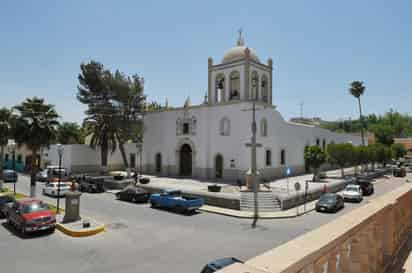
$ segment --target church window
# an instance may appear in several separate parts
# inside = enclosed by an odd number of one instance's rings
[[[271,166],[272,164],[272,160],[271,156],[272,158],[271,150],[266,150],[266,154],[265,156],[266,166]]]
[[[258,84],[259,80],[258,73],[255,71],[253,71],[252,74],[252,86],[251,84],[252,90],[251,99],[253,100],[257,100],[258,98]]]
[[[285,165],[286,164],[286,160],[285,149],[283,149],[281,150],[280,159],[280,163],[281,165]]]
[[[229,136],[230,134],[230,121],[229,119],[225,117],[226,118],[222,118],[220,122],[220,135],[225,136]]]
[[[240,73],[237,71],[232,71],[230,75],[230,91],[229,100],[236,100],[240,99]]]
[[[183,133],[184,135],[189,134],[189,123],[188,122],[184,122],[183,125]]]
[[[265,118],[261,120],[260,125],[260,129],[261,135],[262,137],[266,137],[267,135],[267,121]]]
[[[196,130],[197,122],[195,117],[193,115],[191,122],[191,134],[194,135],[196,134]]]
[[[264,75],[263,77],[262,75],[261,88],[262,98],[263,102],[267,103],[269,102],[268,91],[268,81],[266,75]]]
[[[319,146],[320,146],[320,139],[318,137],[316,140],[316,145]]]
[[[182,134],[182,122],[180,118],[178,118],[176,122],[176,135],[178,136]]]
[[[225,76],[222,74],[220,74],[216,76],[216,80],[215,85],[216,83],[215,90],[215,102],[217,103],[224,102],[225,100]]]

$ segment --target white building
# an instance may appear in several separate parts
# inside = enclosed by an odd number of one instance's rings
[[[204,104],[193,106],[187,101],[183,108],[166,110],[147,114],[145,121],[143,156],[145,172],[165,176],[176,176],[231,180],[244,179],[245,172],[250,168],[251,151],[245,144],[250,143],[252,115],[252,99],[256,97],[257,142],[263,145],[257,151],[257,164],[262,177],[268,179],[284,176],[286,166],[291,167],[293,175],[305,172],[304,151],[306,145],[317,145],[324,147],[330,143],[352,142],[355,146],[361,144],[361,137],[336,133],[314,126],[286,122],[273,104],[272,87],[273,61],[269,58],[266,64],[262,63],[255,52],[244,45],[242,37],[237,40],[237,46],[227,51],[221,63],[214,65],[211,57],[208,61],[208,97]]]

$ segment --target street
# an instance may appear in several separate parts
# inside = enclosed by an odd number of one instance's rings
[[[75,272],[126,273],[162,273],[166,272],[187,273],[197,273],[208,262],[220,257],[231,256],[244,260],[282,244],[306,232],[316,228],[364,204],[369,200],[392,190],[405,183],[405,179],[381,178],[375,185],[375,194],[364,198],[362,204],[346,203],[344,209],[335,214],[322,214],[315,212],[296,218],[277,220],[260,220],[256,229],[250,228],[251,220],[239,219],[213,214],[203,213],[187,216],[152,208],[147,204],[135,204],[115,200],[114,195],[110,193],[94,194],[82,194],[81,199],[81,214],[95,219],[106,224],[106,232],[88,238],[72,238],[57,231],[53,234],[23,238],[18,235],[2,220],[0,228],[1,268],[0,272],[21,273],[43,273],[48,272],[71,273]],[[21,175],[17,184],[17,191],[29,194],[29,178]],[[55,198],[45,197],[41,194],[43,183],[37,183],[37,197],[53,204],[57,203]],[[4,184],[12,189],[13,184]],[[61,203],[64,209],[64,198]]]

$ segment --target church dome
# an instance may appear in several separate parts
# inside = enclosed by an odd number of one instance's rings
[[[223,58],[222,63],[229,63],[235,61],[242,60],[246,58],[246,51],[247,47],[245,46],[237,46],[230,49],[225,53]],[[258,57],[255,51],[254,50],[249,48],[250,54],[250,59],[254,61],[259,63],[260,62]]]

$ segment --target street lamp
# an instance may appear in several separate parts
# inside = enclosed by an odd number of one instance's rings
[[[16,169],[15,155],[16,149],[16,144],[14,140],[10,140],[8,144],[9,152],[12,153],[12,168],[14,172],[15,173],[12,175],[16,175],[15,180],[14,178],[14,182],[13,189],[14,195],[16,195],[16,184],[17,180]]]
[[[64,148],[63,145],[59,144],[57,144],[57,149],[59,160],[58,180],[57,198],[57,205],[56,214],[59,214],[60,204],[60,191],[61,175],[61,171],[62,157],[64,152]]]
[[[139,143],[136,143],[137,152],[139,153],[139,176],[143,175],[142,174],[142,154],[143,146],[142,142],[137,142]]]

